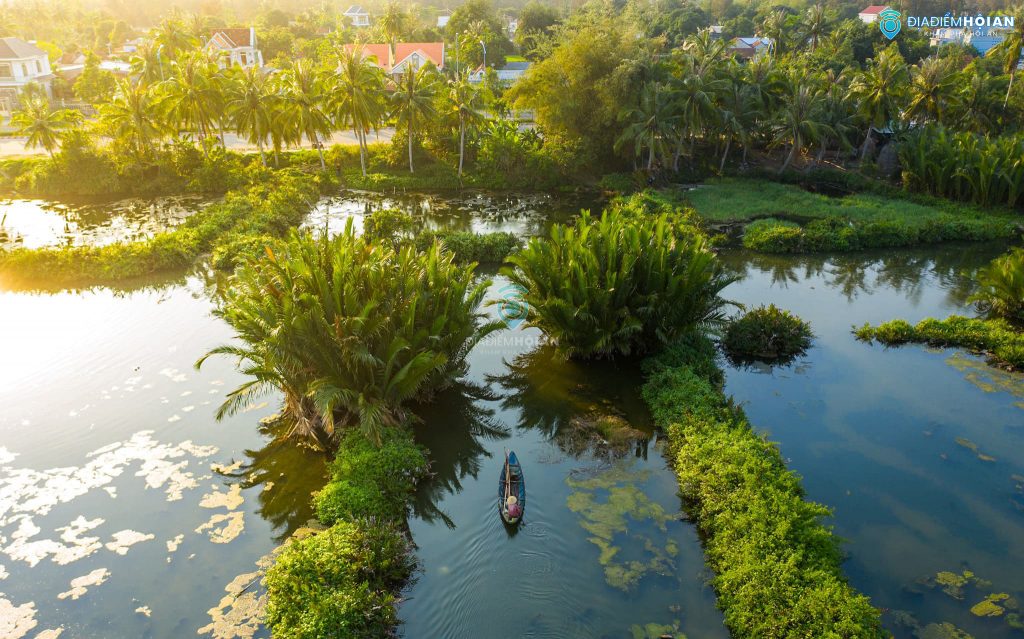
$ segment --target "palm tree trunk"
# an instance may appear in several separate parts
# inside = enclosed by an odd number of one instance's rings
[[[790,152],[787,157],[782,167],[780,168],[779,173],[780,175],[785,172],[791,163],[795,156],[798,144],[797,140],[794,140],[794,142]]]
[[[865,139],[865,140],[862,146],[860,161],[863,162],[865,159],[868,148],[871,138],[871,131],[872,127],[869,125]]]
[[[322,147],[319,143],[318,135],[314,132],[310,132],[310,136],[312,144],[317,148],[321,165],[322,170],[326,170],[326,166],[324,157]]]
[[[465,123],[464,119],[460,118],[460,144],[459,163],[458,176],[461,184],[463,174],[464,154],[465,128]]]
[[[364,151],[364,147],[363,138],[360,130],[354,125],[353,129],[357,142],[360,157],[361,173],[364,178],[366,177],[366,161]]]
[[[1007,107],[1009,98],[1010,97],[1014,80],[1016,71],[1016,64],[1011,71],[1010,76],[1010,80],[1005,98],[1004,99],[1004,109]]]
[[[257,139],[257,144],[261,160],[262,165],[265,169],[267,166],[267,164],[263,146],[263,143],[261,139]]]
[[[680,159],[683,143],[683,137],[681,134],[678,138],[673,160],[673,171],[678,173],[679,169],[679,157]]]
[[[821,164],[825,155],[826,151],[826,144],[823,140],[820,146],[819,152],[816,158],[816,164]]]
[[[724,168],[730,148],[732,138],[728,135],[725,147],[720,164],[719,172],[722,173],[724,170]]]
[[[655,147],[656,145],[654,139],[651,142],[650,148],[647,165],[647,170],[648,172],[652,171],[655,155]]]
[[[408,149],[408,153],[409,167],[410,173],[414,173],[413,158],[413,138],[412,123],[412,119],[410,116],[409,126],[407,127]]]

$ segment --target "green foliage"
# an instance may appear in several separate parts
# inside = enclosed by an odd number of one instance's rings
[[[417,482],[426,472],[427,462],[423,451],[415,445],[408,431],[401,429],[388,429],[381,435],[381,444],[377,446],[358,431],[353,431],[345,437],[331,466],[332,480],[315,496],[314,503],[318,519],[329,526],[343,520],[371,519],[399,523],[404,521],[407,505]]]
[[[773,305],[756,308],[729,322],[722,341],[723,346],[730,357],[738,361],[751,360],[762,360],[783,362],[791,360],[811,346],[813,335],[809,324],[798,317]]]
[[[9,282],[21,285],[54,287],[91,285],[140,277],[164,271],[189,267],[201,256],[212,251],[218,264],[224,265],[234,259],[228,252],[228,245],[246,242],[251,246],[256,241],[242,239],[267,235],[281,235],[289,228],[298,224],[308,212],[317,194],[317,180],[292,171],[271,174],[257,171],[253,176],[254,184],[227,194],[224,199],[191,216],[180,226],[143,241],[96,246],[32,249],[20,249],[0,254],[0,272]]]
[[[415,564],[408,541],[394,525],[378,522],[340,522],[324,532],[290,543],[267,572],[266,585],[268,590],[267,623],[275,637],[283,639],[374,639],[389,636],[397,621],[397,593],[411,575]]]
[[[912,342],[928,344],[934,346],[951,346],[960,347],[988,355],[992,360],[1006,364],[1016,369],[1024,369],[1024,333],[1018,328],[1001,319],[977,319],[953,315],[943,321],[931,318],[923,320],[916,325],[911,325],[903,320],[896,320],[873,327],[867,324],[854,331],[857,338],[866,341],[875,340],[887,345],[898,345]]]
[[[416,235],[415,245],[422,250],[437,241],[453,254],[456,262],[461,263],[500,264],[506,261],[507,257],[520,249],[522,245],[522,240],[513,233],[501,232],[481,234],[465,231],[445,231],[426,231]]]
[[[981,269],[976,276],[979,289],[970,299],[984,312],[1005,318],[1020,325],[1024,325],[1024,249],[1017,247],[1007,254],[992,261],[988,266]]]
[[[839,568],[842,559],[837,538],[820,521],[831,513],[824,506],[806,501],[797,476],[786,468],[777,447],[754,432],[742,412],[722,395],[719,371],[707,378],[702,372],[715,369],[712,349],[703,337],[691,337],[644,364],[648,376],[643,392],[657,424],[668,432],[669,452],[689,514],[702,532],[707,563],[715,573],[713,584],[727,625],[734,637],[766,638],[779,637],[882,637],[878,610],[846,583]]]
[[[463,374],[466,355],[475,343],[500,326],[499,322],[483,324],[479,306],[489,281],[475,282],[474,269],[455,265],[453,255],[436,242],[422,252],[407,244],[397,250],[387,243],[371,243],[355,235],[351,221],[343,232],[332,238],[294,232],[279,253],[248,262],[236,272],[216,313],[231,325],[242,345],[219,347],[203,357],[220,354],[236,357],[250,379],[228,395],[217,416],[232,414],[272,388],[284,393],[284,415],[293,423],[292,435],[331,450],[346,427],[356,427],[377,442],[385,429],[408,420],[407,402],[425,397]]]
[[[533,238],[524,250],[508,259],[513,266],[502,271],[525,291],[523,296],[528,307],[527,322],[544,330],[566,355],[582,357],[628,355],[670,341],[683,330],[719,323],[724,317],[720,291],[734,280],[723,273],[706,237],[697,229],[678,221],[678,216],[645,214],[641,206],[612,206],[596,221],[585,211],[573,227],[555,225],[547,238]]]
[[[989,137],[966,131],[954,131],[940,125],[930,125],[911,131],[899,144],[899,154],[903,169],[903,181],[907,188],[957,200],[969,201],[981,205],[1002,205],[1013,207],[1024,201],[1024,134]]]

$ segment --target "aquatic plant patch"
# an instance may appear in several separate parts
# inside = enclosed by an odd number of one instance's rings
[[[831,514],[828,508],[806,500],[797,475],[787,469],[777,447],[755,432],[742,413],[722,393],[722,373],[714,363],[715,347],[704,337],[691,337],[645,362],[647,380],[642,391],[657,424],[668,433],[668,459],[673,463],[689,515],[703,534],[706,559],[715,576],[712,582],[727,625],[734,637],[883,637],[879,613],[865,596],[851,588],[842,574],[839,541],[822,521]]]
[[[897,346],[909,343],[920,343],[943,347],[950,346],[964,348],[985,355],[994,363],[1006,365],[1017,370],[1024,370],[1024,332],[1004,320],[998,319],[978,319],[954,315],[944,320],[926,318],[914,326],[903,320],[894,320],[874,327],[867,324],[853,331],[858,339],[869,342],[876,341],[888,346]]]
[[[778,308],[773,304],[766,307],[762,306],[751,310],[739,317],[729,321],[721,343],[729,357],[737,361],[757,360],[784,363],[790,361],[807,350],[811,345],[813,334],[808,323],[787,311]]]

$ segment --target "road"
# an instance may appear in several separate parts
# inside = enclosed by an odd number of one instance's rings
[[[32,156],[45,155],[45,151],[39,148],[29,149],[25,148],[26,137],[0,137],[0,158],[27,157]],[[225,146],[230,150],[242,152],[256,152],[256,147],[232,133],[225,133]],[[326,142],[327,146],[337,145],[356,145],[356,139],[353,131],[335,132],[330,139]],[[394,134],[394,127],[388,127],[380,130],[377,134],[371,133],[368,138],[368,142],[389,142]],[[311,148],[309,143],[303,143],[300,148]]]

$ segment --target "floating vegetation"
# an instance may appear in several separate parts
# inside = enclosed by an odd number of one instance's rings
[[[203,533],[209,531],[209,537],[211,542],[221,544],[229,543],[238,537],[244,529],[244,515],[242,511],[233,511],[225,514],[215,514],[206,522],[195,529],[195,533]]]
[[[987,462],[995,462],[996,458],[981,452],[976,444],[970,440],[962,437],[958,437],[954,440],[958,445],[973,452],[979,460]]]
[[[314,525],[298,529],[287,541],[256,561],[257,571],[238,575],[224,589],[228,594],[221,599],[217,606],[208,610],[211,617],[211,623],[199,629],[198,634],[210,634],[215,639],[251,639],[263,625],[266,611],[267,597],[263,580],[267,569],[273,565],[275,559],[290,542],[310,536],[323,527],[313,521]]]
[[[930,588],[939,588],[946,594],[958,600],[964,600],[964,589],[969,585],[973,585],[978,588],[985,588],[991,586],[991,582],[977,577],[971,570],[963,570],[960,574],[948,571],[939,571],[934,577],[930,577],[919,580],[920,583]]]
[[[951,623],[947,622],[929,624],[915,633],[916,639],[973,639],[972,635],[960,629]]]
[[[1020,408],[1024,408],[1024,374],[1017,372],[1007,371],[990,365],[983,361],[960,352],[956,352],[946,359],[946,363],[964,374],[964,378],[984,392],[989,393],[1003,392],[1023,401],[1014,402],[1014,405]]]
[[[112,541],[105,544],[105,547],[112,552],[123,556],[127,554],[129,548],[134,545],[142,542],[154,539],[156,535],[139,532],[132,530],[124,530],[114,533]]]
[[[141,606],[136,608],[134,612],[142,615],[146,617],[151,617],[152,612],[149,606]]]
[[[166,541],[167,552],[172,553],[176,551],[182,542],[184,538],[184,534],[177,534],[173,539]]]
[[[679,631],[679,621],[674,621],[672,625],[664,625],[653,623],[649,623],[643,626],[636,624],[631,626],[630,630],[632,639],[686,639],[686,635]]]
[[[980,617],[998,617],[1003,615],[1006,610],[1000,603],[1010,599],[1009,595],[1005,593],[999,593],[995,594],[991,594],[971,608],[971,613]]]
[[[0,594],[0,637],[7,639],[20,639],[25,636],[38,625],[35,615],[36,611],[34,602],[30,602],[16,606]]]
[[[204,495],[201,500],[199,506],[205,508],[218,508],[222,507],[228,510],[234,510],[243,503],[244,499],[241,494],[241,484],[234,484],[225,492],[220,491],[219,487],[214,487],[213,491]]]
[[[648,438],[647,434],[635,428],[624,418],[614,413],[595,410],[584,415],[572,418],[567,428],[561,430],[556,437],[559,448],[571,455],[578,456],[588,452],[601,457],[620,458],[628,453],[640,442]]]
[[[668,540],[663,547],[654,540],[630,529],[630,523],[652,525],[667,535],[667,522],[674,519],[674,515],[666,513],[662,506],[651,500],[639,486],[649,478],[649,471],[631,471],[627,464],[621,462],[586,479],[567,478],[566,482],[574,490],[567,499],[568,507],[581,517],[580,525],[592,535],[587,539],[600,549],[599,561],[603,567],[607,584],[624,591],[633,590],[642,578],[650,573],[665,574],[674,569],[673,556],[678,553],[678,546],[674,540]],[[624,548],[615,544],[616,538],[629,535],[630,544],[627,550],[635,553],[638,548],[643,550],[644,559],[618,560]]]
[[[59,565],[66,565],[90,555],[103,547],[98,537],[81,537],[81,534],[97,527],[103,523],[103,519],[88,520],[80,516],[66,526],[56,528],[55,532],[60,532],[60,542],[48,539],[27,541],[42,531],[34,524],[32,518],[26,515],[19,515],[11,518],[9,522],[18,521],[18,529],[11,534],[12,543],[2,550],[12,559],[24,561],[33,567],[50,555],[53,562]]]
[[[109,578],[110,574],[109,570],[103,568],[99,568],[83,576],[71,580],[70,585],[70,589],[57,595],[60,600],[69,598],[73,600],[77,600],[87,592],[89,587],[102,585]]]

